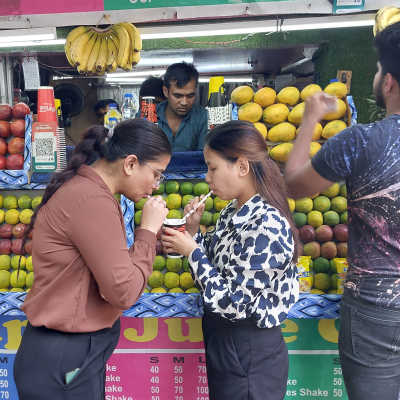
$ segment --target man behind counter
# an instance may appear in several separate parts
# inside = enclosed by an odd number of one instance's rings
[[[203,150],[206,135],[208,128],[208,115],[206,109],[195,104],[199,73],[193,65],[183,62],[173,64],[169,66],[164,76],[164,80],[163,93],[167,100],[157,105],[158,124],[167,136],[174,152]]]

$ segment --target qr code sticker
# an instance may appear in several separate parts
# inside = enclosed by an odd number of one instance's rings
[[[34,140],[35,147],[35,151],[36,161],[40,160],[42,162],[53,162],[55,161],[54,156],[54,148],[55,140],[52,138],[38,138]]]

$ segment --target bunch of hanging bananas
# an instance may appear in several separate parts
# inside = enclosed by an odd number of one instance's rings
[[[392,6],[387,6],[382,8],[376,13],[375,18],[375,23],[373,28],[373,32],[374,36],[388,26],[395,23],[400,22],[400,8]]]
[[[114,72],[118,67],[129,72],[139,62],[140,58],[140,51],[142,48],[142,41],[138,30],[132,23],[123,22],[111,26],[105,29],[100,29],[89,26],[79,26],[70,31],[66,39],[65,48],[65,54],[71,66],[76,67],[79,72],[83,74],[89,74],[102,75],[106,72]]]

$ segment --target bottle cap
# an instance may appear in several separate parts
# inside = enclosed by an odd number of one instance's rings
[[[130,93],[126,93],[124,96],[124,97],[131,98],[134,96]]]

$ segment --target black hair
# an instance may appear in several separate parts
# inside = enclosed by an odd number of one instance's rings
[[[175,83],[178,88],[181,88],[194,79],[197,87],[198,82],[199,74],[196,68],[191,64],[184,62],[178,63],[172,64],[168,67],[166,72],[164,76],[164,86],[170,88],[171,83]]]
[[[227,161],[232,163],[236,162],[239,157],[243,157],[248,160],[258,194],[262,196],[269,204],[279,210],[282,215],[287,219],[291,227],[295,246],[292,261],[297,263],[298,247],[297,231],[287,200],[288,196],[286,186],[282,175],[276,163],[269,157],[265,141],[262,136],[252,123],[235,120],[220,125],[210,131],[206,137],[206,145],[212,150],[216,152]]]
[[[74,177],[79,169],[83,165],[90,165],[99,159],[103,159],[112,162],[132,154],[136,155],[140,163],[144,163],[148,161],[153,161],[163,155],[171,155],[171,147],[166,135],[158,126],[144,119],[136,118],[138,119],[131,119],[120,122],[114,129],[112,137],[107,141],[108,130],[100,125],[94,125],[88,129],[80,142],[75,148],[69,161],[67,166],[63,171],[53,174],[50,182],[47,186],[40,204],[35,210],[28,228],[25,233],[25,240],[33,227],[40,208],[46,204],[54,193],[65,183]]]
[[[389,73],[393,76],[400,85],[400,22],[390,25],[377,34],[375,38],[374,44],[377,50],[378,54],[378,59],[381,65],[382,69],[382,75]]]
[[[111,104],[115,104],[117,107],[118,110],[119,108],[119,106],[116,100],[112,99],[105,99],[98,101],[94,106],[93,111],[97,114],[100,109],[105,107]]]
[[[140,88],[139,95],[140,97],[149,96],[159,97],[164,98],[164,95],[162,87],[163,87],[163,79],[158,77],[150,76],[144,81],[143,82]]]

